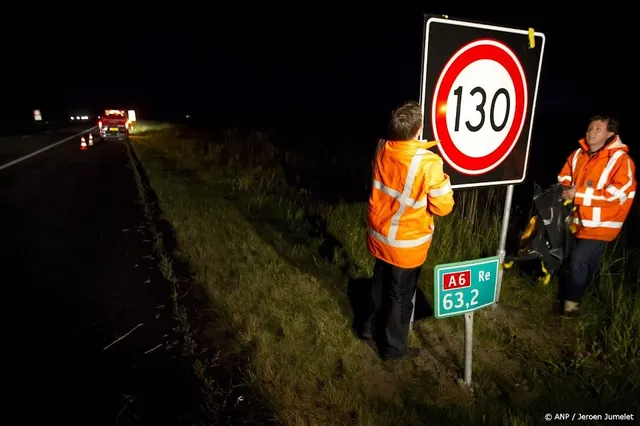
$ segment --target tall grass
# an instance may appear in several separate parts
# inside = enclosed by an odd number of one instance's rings
[[[512,424],[537,423],[545,412],[594,409],[591,399],[595,394],[606,409],[637,408],[639,394],[635,384],[640,379],[638,335],[640,328],[640,256],[632,238],[607,247],[598,286],[591,287],[580,319],[564,321],[550,315],[557,283],[544,287],[516,270],[506,270],[499,309],[477,311],[474,365],[476,400],[454,383],[461,366],[461,318],[436,321],[432,317],[415,324],[411,344],[425,347],[427,354],[416,363],[402,362],[391,368],[378,362],[373,352],[349,332],[351,316],[348,295],[372,275],[373,260],[365,247],[366,201],[370,188],[371,152],[344,145],[338,150],[316,143],[276,146],[269,134],[232,129],[209,137],[187,134],[177,128],[157,130],[140,126],[132,144],[149,174],[166,216],[176,230],[182,253],[210,294],[214,308],[222,313],[225,328],[239,347],[252,349],[250,379],[265,395],[284,423],[390,424],[423,422],[426,415],[433,419]],[[432,269],[434,265],[495,255],[498,245],[505,188],[457,191],[455,209],[450,216],[436,219],[436,233],[419,284],[430,302],[433,294]],[[624,232],[640,236],[637,202]]]

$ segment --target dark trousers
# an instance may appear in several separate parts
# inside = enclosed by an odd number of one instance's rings
[[[572,253],[568,263],[564,268],[560,283],[560,300],[579,302],[582,298],[588,285],[590,284],[593,278],[600,270],[601,259],[606,243],[604,241],[585,239],[579,239]]]
[[[386,359],[391,359],[401,357],[407,353],[407,347],[410,322],[413,310],[413,304],[412,299],[415,293],[419,276],[421,271],[421,267],[406,269],[389,264],[379,259],[375,261],[372,289],[363,328],[363,334],[371,334],[375,337],[381,356]]]

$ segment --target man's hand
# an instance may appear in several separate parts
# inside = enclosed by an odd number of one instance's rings
[[[576,191],[576,187],[575,186],[571,186],[571,187],[562,191],[562,197],[565,201],[568,200],[573,200],[575,196]]]

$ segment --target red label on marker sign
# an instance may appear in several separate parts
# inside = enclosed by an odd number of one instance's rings
[[[460,288],[469,287],[471,283],[471,270],[465,270],[461,271],[443,274],[443,283],[442,283],[444,291],[448,290],[452,290]]]

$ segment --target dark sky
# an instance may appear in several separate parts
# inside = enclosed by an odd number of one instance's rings
[[[424,10],[391,11],[384,9],[353,12],[308,6],[278,11],[246,7],[247,13],[229,13],[212,7],[168,12],[151,7],[133,11],[123,23],[101,21],[96,13],[70,15],[53,23],[53,17],[40,17],[28,26],[6,33],[14,42],[6,44],[3,110],[8,114],[29,114],[34,106],[53,112],[75,107],[87,107],[98,111],[108,106],[133,107],[151,116],[163,113],[197,112],[257,115],[294,112],[301,114],[369,115],[372,111],[387,114],[389,109],[405,100],[418,97],[421,59],[423,12],[435,13],[525,28],[531,26],[546,33],[547,41],[538,106],[541,114],[590,114],[604,110],[628,114],[626,99],[635,88],[628,83],[635,54],[624,46],[632,29],[613,20],[605,20],[600,9],[584,10],[584,17],[551,12],[533,3],[517,3],[518,13],[501,8],[476,10],[459,6],[446,6]],[[616,16],[624,16],[624,11],[616,9]]]

